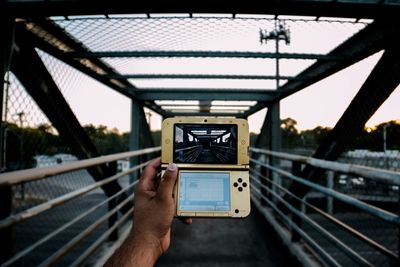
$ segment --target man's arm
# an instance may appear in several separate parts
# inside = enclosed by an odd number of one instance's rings
[[[160,158],[156,158],[146,167],[136,188],[135,199],[135,206],[133,218],[133,226],[129,235],[125,241],[121,246],[107,262],[105,267],[116,266],[153,266],[158,258],[167,250],[170,244],[170,237],[171,225],[175,209],[175,202],[172,196],[174,187],[178,174],[178,170],[176,164],[170,164],[166,170],[164,175],[160,180],[157,176],[157,170],[160,165]],[[185,219],[184,223],[191,224],[191,219]]]

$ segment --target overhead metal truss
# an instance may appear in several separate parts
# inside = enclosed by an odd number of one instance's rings
[[[220,100],[235,101],[239,100],[246,101],[256,101],[269,102],[274,100],[277,92],[273,90],[245,89],[241,89],[199,88],[148,88],[144,89],[136,90],[136,95],[138,99],[143,100],[161,100],[159,99],[168,100]]]
[[[265,75],[223,75],[201,74],[135,74],[113,75],[109,74],[108,77],[114,79],[222,79],[245,80],[277,80],[275,79],[284,80],[296,80],[299,78],[292,76],[287,76]]]
[[[172,0],[168,1],[144,0],[131,1],[119,0],[115,0],[111,3],[105,0],[32,0],[28,1],[22,0],[5,0],[1,2],[0,8],[10,14],[14,14],[18,16],[56,16],[106,14],[151,13],[208,13],[243,14],[267,14],[338,17],[362,18],[395,17],[400,13],[400,4],[396,1],[366,0],[329,0],[325,1],[311,0],[286,0],[264,1],[251,1],[246,3],[227,1],[214,1],[206,0],[197,2]]]
[[[215,51],[181,50],[110,50],[92,51],[78,38],[50,19],[36,18],[23,20],[18,23],[17,31],[29,33],[30,40],[35,46],[99,81],[143,106],[147,107],[165,117],[179,115],[201,114],[206,115],[225,115],[241,117],[246,117],[287,97],[302,89],[327,77],[332,74],[345,68],[382,49],[384,44],[398,35],[398,24],[391,18],[388,6],[384,1],[378,1],[374,4],[369,1],[287,1],[283,4],[279,1],[273,1],[269,7],[280,11],[275,14],[313,15],[317,18],[328,15],[328,5],[339,17],[370,18],[383,17],[383,13],[388,14],[385,19],[381,18],[370,24],[327,54],[272,52],[248,51]],[[296,76],[280,75],[244,74],[214,74],[196,73],[192,74],[178,73],[119,73],[109,60],[114,58],[148,58],[152,59],[165,58],[219,58],[275,59],[298,60],[312,60],[316,62]],[[179,87],[175,88],[151,87],[140,88],[134,84],[139,80],[159,80],[162,79],[177,79],[218,80],[277,80],[287,82],[277,90],[246,88],[196,88]],[[6,1],[2,3],[9,11],[21,16],[28,15],[16,11],[15,6],[29,6],[34,8],[42,6],[54,15],[61,15],[58,5],[62,3],[65,8],[65,15],[74,15],[73,11],[68,11],[68,7],[79,13],[76,9],[80,7],[91,14],[95,14],[96,7],[89,7],[89,1],[53,1]],[[232,109],[220,110],[214,110],[212,104],[200,105],[195,109],[185,109],[182,105],[175,109],[156,104],[155,100],[197,100],[202,101],[223,100],[227,101],[238,100],[242,101],[251,100],[258,102],[244,110],[237,106],[232,105]],[[148,4],[153,1],[135,1],[135,6],[124,2],[119,3],[126,8],[125,13],[134,9],[146,8],[146,13],[157,12],[166,12],[170,8],[175,12],[183,12],[176,6],[174,0],[166,5],[158,3],[152,7]],[[205,13],[205,9],[210,9],[210,13],[218,11],[218,6],[212,6],[205,3],[183,7],[191,9],[190,15],[195,12]],[[97,10],[105,9],[109,11],[100,14],[118,13],[115,2],[106,9],[102,1],[96,1]],[[356,10],[351,16],[345,11],[339,11],[338,6]],[[236,11],[231,14],[254,12],[244,12],[242,5],[234,6]],[[302,13],[300,6],[309,9],[309,14]],[[372,7],[376,8],[374,14],[367,12]],[[399,5],[395,4],[390,7],[398,8]],[[225,13],[231,9],[225,7]],[[272,13],[259,11],[256,13]],[[364,15],[356,16],[357,12]]]
[[[335,56],[315,54],[287,53],[277,53],[259,52],[215,51],[104,51],[102,52],[87,52],[83,53],[75,52],[66,52],[67,56],[74,58],[102,58],[125,57],[131,58],[138,57],[150,58],[175,57],[210,58],[259,58],[263,59],[268,58],[273,59],[277,58],[282,59],[300,59],[317,60],[315,59],[324,60],[337,60],[344,59],[339,55]]]

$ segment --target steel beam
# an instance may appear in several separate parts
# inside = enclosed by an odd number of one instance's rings
[[[0,173],[5,172],[4,143],[4,131],[3,114],[4,92],[5,86],[7,86],[5,76],[9,69],[12,55],[14,39],[14,18],[6,16],[1,16],[0,21],[0,36],[2,36],[0,43],[0,61],[1,59],[0,68],[1,81],[0,94]],[[13,255],[14,246],[13,233],[12,227],[8,227],[0,230],[0,252],[0,263],[3,263],[7,259]],[[9,216],[12,211],[13,194],[11,186],[5,185],[0,186],[0,220]]]
[[[367,57],[383,49],[387,43],[389,43],[393,41],[395,37],[399,35],[399,23],[391,20],[380,20],[374,22],[363,29],[333,50],[328,55],[333,57],[338,56],[342,56],[346,58],[345,60],[337,61],[327,61],[319,60],[298,75],[296,80],[289,81],[284,85],[280,87],[279,92],[275,100],[278,101],[295,93],[331,75],[350,66]],[[256,107],[249,111],[249,115],[259,110],[261,107]]]
[[[255,147],[260,148],[267,148],[269,147],[270,133],[270,128],[269,130],[271,118],[271,113],[269,109],[268,109],[266,114],[264,118],[263,124],[261,128],[260,132],[256,140]]]
[[[131,128],[129,142],[129,150],[132,151],[139,150],[140,148],[140,137],[142,122],[143,117],[142,119],[140,112],[143,108],[139,103],[135,101],[131,101]],[[138,157],[134,157],[130,159],[130,166],[131,168],[138,165],[139,163],[139,159]],[[135,182],[138,178],[138,172],[135,172],[130,175],[130,183],[131,183]]]
[[[29,39],[25,39],[20,35],[16,35],[16,46],[12,61],[11,69],[25,88],[59,133],[64,142],[69,145],[73,152],[78,158],[83,159],[99,156],[96,148],[82,127],[49,73],[34,48],[29,41]],[[89,172],[96,181],[100,181],[109,176],[115,171],[107,165],[103,164],[88,168]],[[122,189],[116,181],[102,186],[102,188],[106,195],[110,197]],[[125,211],[129,208],[125,206]]]
[[[127,74],[123,75],[106,75],[110,78],[115,79],[230,79],[253,80],[277,80],[275,79],[284,80],[296,80],[297,78],[293,76],[286,76],[264,75],[223,75],[201,74]]]
[[[363,85],[333,129],[329,133],[327,137],[317,149],[313,156],[315,158],[334,161],[359,137],[363,130],[366,123],[370,118],[374,114],[400,83],[400,76],[397,74],[400,73],[400,51],[398,48],[398,42],[396,42],[387,48],[379,61],[376,65]],[[305,177],[312,181],[317,181],[324,175],[321,170],[308,165],[302,172],[301,177]],[[308,192],[308,188],[297,183],[294,183],[290,190],[300,197],[302,197]]]
[[[266,101],[266,102],[274,100],[276,95],[276,90],[248,89],[222,89],[200,88],[151,88],[143,89],[137,89],[136,94],[137,98],[143,101],[146,100],[227,100],[234,101],[238,100],[249,101]]]
[[[4,147],[3,140],[4,136],[3,114],[4,92],[6,85],[6,80],[5,76],[10,68],[10,64],[12,56],[14,40],[14,18],[5,16],[0,18],[0,36],[2,36],[2,41],[0,41],[0,62],[1,60],[0,71],[1,82],[0,89],[0,173],[4,171],[5,164],[4,159]]]
[[[273,151],[281,151],[281,140],[280,117],[280,110],[279,103],[277,103],[268,107],[268,108],[260,133],[257,138],[256,142],[255,147],[260,148],[266,148]]]
[[[296,0],[276,1],[265,1],[235,2],[224,0],[218,1],[204,0],[199,2],[172,0],[168,1],[144,0],[133,1],[117,0],[112,1],[98,0],[87,1],[83,0],[33,0],[29,1],[21,0],[5,0],[0,3],[0,8],[11,14],[30,17],[35,16],[57,16],[103,14],[118,14],[141,13],[145,14],[154,13],[185,13],[189,14],[198,13],[203,13],[210,14],[214,13],[251,14],[270,14],[289,15],[361,18],[396,17],[400,12],[399,4],[393,1],[325,1]]]
[[[141,108],[140,112],[141,124],[140,139],[141,148],[145,148],[154,147],[155,145],[151,132],[150,126],[147,121],[146,116],[146,115],[143,108]],[[150,156],[149,159],[150,160],[152,158],[150,153],[144,156]],[[157,144],[157,146],[159,145],[161,144]]]
[[[257,104],[253,106],[248,110],[245,112],[245,116],[247,117],[265,108],[268,108],[269,104],[265,102],[258,102]]]
[[[242,113],[232,113],[214,112],[169,112],[168,115],[168,117],[181,116],[195,116],[218,117],[228,117],[245,118],[244,114]]]
[[[343,59],[340,55],[332,56],[319,54],[291,53],[281,53],[259,52],[241,52],[233,51],[235,52],[225,51],[112,51],[92,52],[86,51],[88,52],[66,52],[66,56],[77,59],[78,58],[113,58],[117,57],[128,58],[133,58],[137,57],[142,58],[169,58],[173,57],[208,58],[259,58],[263,59],[267,58],[276,59],[274,58],[285,59],[297,59],[320,60],[335,60],[335,61]]]

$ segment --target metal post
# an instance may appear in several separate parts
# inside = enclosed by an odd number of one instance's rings
[[[261,165],[260,168],[260,173],[263,178],[259,177],[261,184],[265,186],[269,186],[269,184],[266,180],[265,178],[267,178],[267,169],[265,166]],[[261,195],[267,197],[268,195],[267,191],[265,188],[261,187],[260,189]],[[266,207],[267,203],[264,199],[265,198],[261,198],[260,200],[260,204]],[[265,155],[261,154],[261,156],[266,162],[267,158]]]
[[[296,176],[297,176],[301,173],[302,169],[302,167],[301,163],[294,161],[292,161],[292,174]],[[292,213],[292,219],[295,224],[300,228],[302,228],[302,221],[300,217]],[[300,240],[302,238],[301,237],[292,227],[292,233],[291,237],[292,241],[296,242]],[[293,201],[292,204],[297,210],[302,210],[302,203],[301,203],[298,201]]]
[[[280,102],[278,101],[270,106],[271,116],[271,122],[270,126],[271,128],[270,143],[270,150],[279,152],[281,149],[281,143],[280,108]],[[275,42],[276,54],[279,54],[279,40],[280,42],[279,33],[279,24],[277,19],[275,19],[275,29],[276,35]],[[275,62],[276,60],[276,90],[279,90],[280,85],[279,84],[280,80],[279,79],[280,72],[279,63],[279,57],[276,57]],[[274,183],[281,184],[281,179],[277,173],[273,172],[271,176]],[[280,160],[276,158],[270,157],[270,162],[272,166],[277,166],[280,164]],[[273,192],[278,193],[278,190],[273,185],[272,188]]]
[[[332,171],[327,171],[327,188],[330,189],[334,189],[334,172]],[[333,197],[329,196],[327,198],[327,213],[332,214],[333,214],[333,201],[334,201]]]
[[[387,129],[388,125],[386,123],[383,127],[383,151],[386,156],[387,146]]]
[[[108,163],[108,167],[109,173],[106,175],[110,177],[116,174],[117,174],[117,161],[113,161],[113,162]],[[115,225],[114,224],[118,221],[118,213],[115,213],[109,217],[108,220],[108,227],[111,228]],[[108,203],[108,211],[112,211],[117,205],[118,203],[116,198],[112,198]],[[115,230],[110,233],[109,238],[110,241],[114,241],[118,240],[118,228],[115,229]]]
[[[270,132],[271,130],[269,146],[270,150],[278,152],[281,150],[281,140],[280,117],[280,103],[278,102],[279,103],[275,103],[270,106],[271,117],[270,126]],[[281,184],[281,179],[277,173],[270,171],[269,176],[273,181],[274,183]],[[279,167],[280,161],[278,158],[270,156],[269,159],[270,164],[275,167]],[[276,186],[272,186],[272,191],[277,192]]]
[[[134,151],[139,149],[140,127],[141,124],[140,119],[140,109],[142,109],[141,105],[137,102],[132,100],[131,105],[131,125],[130,142],[129,147],[130,151]],[[137,165],[138,165],[139,161],[138,162],[138,157],[134,157],[130,159],[130,166],[133,167]],[[136,171],[130,175],[130,183],[132,183],[136,180],[138,179],[138,175]]]
[[[1,84],[0,93],[0,172],[4,171],[5,164],[4,159],[4,133],[3,110],[5,78],[5,74],[9,71],[12,53],[12,49],[14,41],[14,19],[4,15],[4,13],[1,13],[0,26],[0,34],[2,37],[0,44],[0,59],[2,62],[0,65]],[[0,230],[0,263],[4,262],[5,260],[13,255],[13,236],[11,227],[8,227]],[[0,219],[4,219],[10,215],[12,211],[12,190],[11,186],[0,186]]]
[[[0,73],[1,77],[0,100],[0,120],[1,124],[0,135],[0,151],[1,149],[0,158],[0,172],[4,171],[5,164],[4,159],[4,129],[3,116],[4,90],[6,85],[5,74],[9,71],[10,67],[13,48],[14,42],[14,19],[6,16],[1,16],[0,23],[0,35],[2,36],[2,40],[0,43],[0,50],[1,48],[0,56],[0,60],[3,62],[0,64],[1,68]]]

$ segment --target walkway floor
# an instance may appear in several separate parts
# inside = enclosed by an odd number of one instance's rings
[[[245,219],[194,219],[193,224],[189,226],[178,221],[174,222],[172,229],[172,238],[170,248],[166,254],[162,256],[156,266],[162,267],[167,266],[182,266],[199,267],[206,266],[210,267],[237,266],[298,266],[298,263],[289,256],[276,235],[268,226],[263,217],[253,208],[251,215]]]

